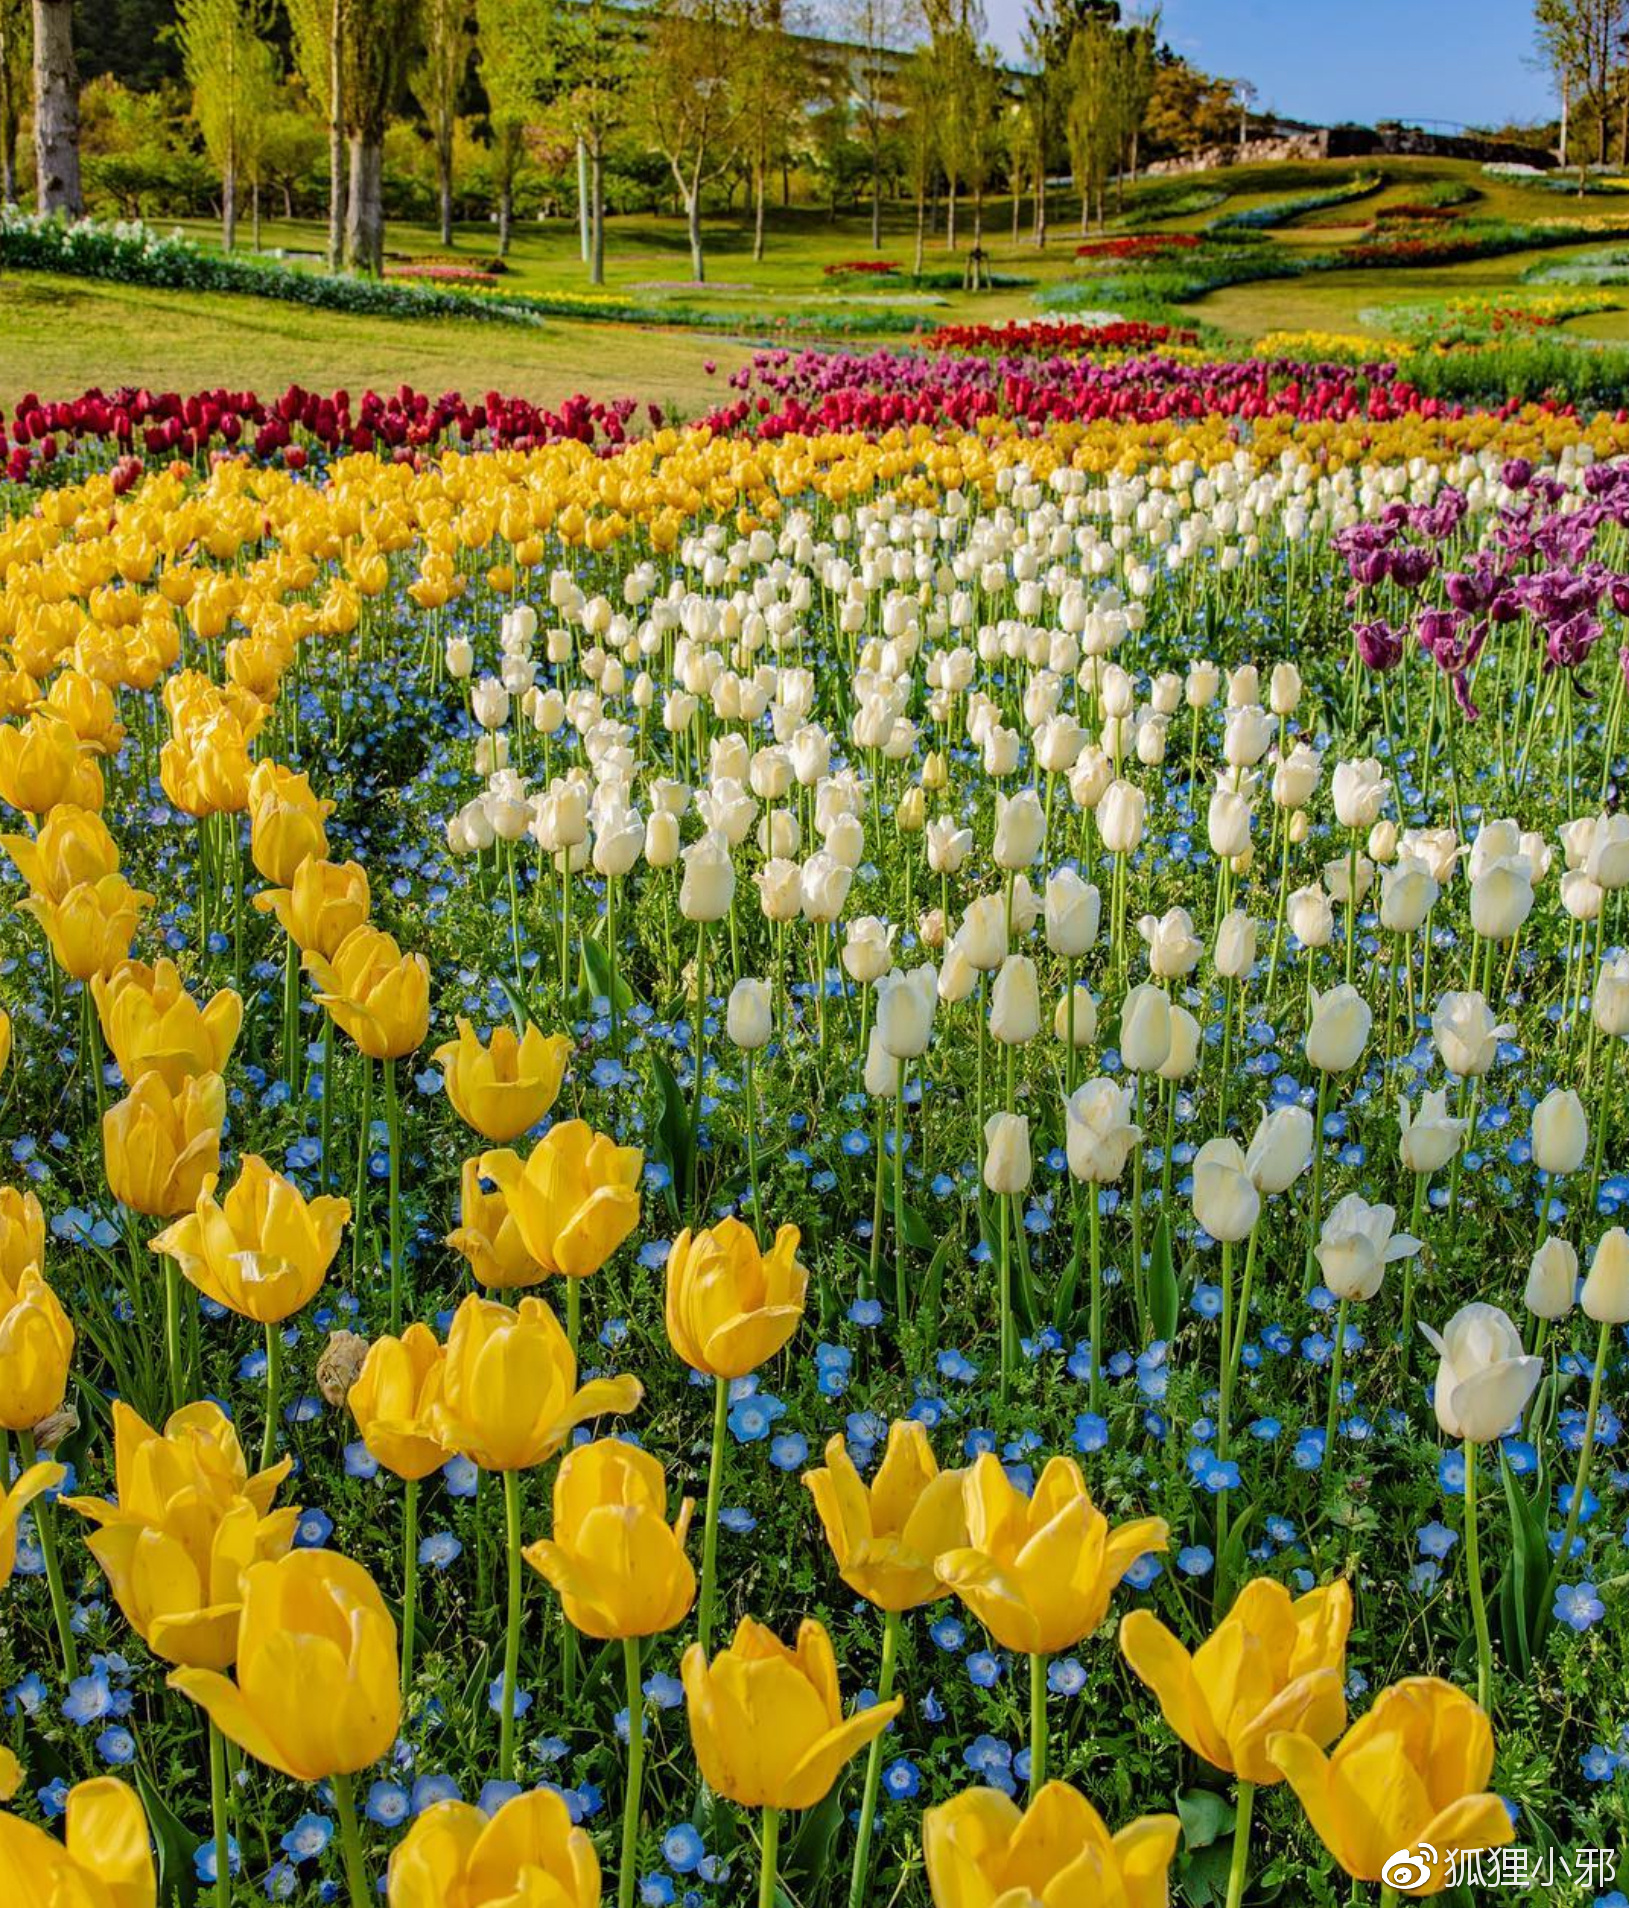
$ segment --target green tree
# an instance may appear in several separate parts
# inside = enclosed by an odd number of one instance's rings
[[[506,257],[511,244],[515,180],[524,151],[527,128],[535,119],[557,71],[556,39],[559,23],[552,8],[540,0],[477,0],[477,31],[480,72],[487,99],[492,136],[494,182],[498,198],[498,256]]]
[[[73,0],[32,0],[33,50],[33,112],[37,210],[77,218],[83,210],[79,138],[79,83],[73,40]]]
[[[31,55],[30,0],[0,0],[0,206],[17,203],[16,155],[27,89]]]
[[[344,22],[340,92],[349,156],[346,202],[344,261],[347,269],[382,275],[384,256],[383,151],[386,128],[397,101],[413,47],[418,16],[418,0],[347,0]]]
[[[321,115],[327,129],[329,190],[328,204],[327,261],[329,271],[338,272],[342,262],[347,211],[348,179],[344,103],[344,71],[350,0],[286,0],[295,64],[304,88]]]
[[[560,89],[556,116],[576,145],[587,182],[586,198],[589,272],[592,285],[603,285],[605,265],[605,180],[609,143],[628,125],[634,106],[637,77],[647,53],[628,29],[625,16],[606,0],[578,0],[565,11],[557,48]]]
[[[230,254],[236,243],[239,180],[257,174],[263,121],[275,105],[278,83],[274,54],[263,35],[267,19],[258,0],[179,0],[176,27],[188,83],[192,90],[192,109],[207,150],[220,175],[223,249]]]
[[[453,242],[453,197],[454,141],[459,103],[473,48],[474,0],[422,0],[423,61],[414,71],[410,84],[429,126],[436,164],[441,245],[449,248]]]
[[[699,284],[705,277],[702,224],[703,188],[730,167],[741,144],[744,100],[734,81],[739,48],[739,15],[725,0],[661,0],[650,18],[635,93],[640,128],[654,149],[666,159],[685,210],[693,277]]]

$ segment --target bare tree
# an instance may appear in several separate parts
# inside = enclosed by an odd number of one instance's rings
[[[1569,107],[1586,111],[1592,121],[1596,164],[1607,164],[1613,89],[1619,78],[1629,31],[1629,0],[1535,0],[1535,24],[1539,44],[1557,77],[1564,104],[1564,120]]]
[[[83,212],[79,143],[78,77],[73,47],[73,0],[33,0],[33,98],[37,209],[44,214],[60,213],[75,219]]]

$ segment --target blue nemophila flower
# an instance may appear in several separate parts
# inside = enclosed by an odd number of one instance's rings
[[[477,1493],[480,1471],[471,1459],[455,1455],[443,1465],[441,1474],[449,1494],[456,1498],[473,1498]]]
[[[915,1764],[907,1758],[900,1757],[887,1764],[882,1773],[882,1785],[885,1792],[891,1799],[906,1800],[916,1797],[921,1787],[920,1773]]]
[[[1439,1521],[1433,1521],[1417,1529],[1416,1535],[1420,1553],[1423,1557],[1440,1560],[1446,1558],[1459,1540],[1457,1533]]]
[[[330,1817],[308,1811],[282,1836],[280,1845],[287,1856],[297,1864],[319,1859],[326,1849],[334,1833],[334,1823]]]
[[[1605,1615],[1605,1606],[1593,1582],[1585,1581],[1578,1584],[1557,1586],[1553,1607],[1553,1617],[1581,1634],[1586,1631]]]
[[[675,1889],[671,1878],[661,1871],[655,1871],[640,1878],[637,1885],[640,1908],[669,1908],[675,1899]]]
[[[136,1753],[136,1742],[128,1728],[117,1724],[104,1730],[98,1737],[95,1745],[98,1755],[108,1764],[115,1767],[126,1766],[134,1760]]]
[[[743,1507],[725,1507],[720,1510],[719,1521],[722,1527],[736,1535],[748,1535],[757,1527],[757,1518]]]
[[[1003,1666],[1000,1658],[990,1651],[976,1651],[966,1658],[966,1667],[969,1679],[976,1688],[991,1689],[1002,1678]]]
[[[1620,1758],[1611,1750],[1604,1745],[1597,1743],[1590,1746],[1580,1759],[1581,1774],[1586,1781],[1593,1783],[1604,1783],[1612,1780],[1620,1765]]]
[[[457,1780],[450,1775],[425,1775],[415,1780],[412,1788],[410,1805],[412,1814],[416,1817],[440,1802],[462,1800]],[[520,1696],[517,1695],[516,1714],[522,1713]],[[531,1697],[525,1698],[528,1708]]]
[[[727,1423],[732,1434],[739,1443],[758,1442],[768,1437],[773,1424],[786,1410],[782,1401],[767,1394],[759,1394],[742,1399],[729,1411]]]
[[[1214,1556],[1209,1548],[1202,1546],[1186,1546],[1178,1552],[1177,1566],[1186,1576],[1195,1577],[1207,1575],[1214,1566]]]
[[[362,1440],[355,1440],[345,1446],[343,1457],[345,1474],[351,1478],[365,1481],[374,1478],[379,1472],[379,1465]]]
[[[937,1620],[929,1626],[929,1636],[942,1651],[953,1652],[961,1650],[966,1638],[966,1628],[962,1621],[954,1616],[946,1616]]]
[[[770,1463],[780,1470],[789,1472],[802,1468],[808,1457],[808,1441],[802,1434],[794,1432],[780,1435],[770,1442]]]
[[[676,1873],[686,1876],[694,1871],[706,1853],[705,1845],[698,1831],[686,1821],[667,1831],[661,1845],[663,1858]]]
[[[1108,1421],[1098,1413],[1084,1412],[1077,1415],[1074,1422],[1073,1444],[1083,1454],[1091,1454],[1107,1448],[1110,1438]]]
[[[491,1778],[483,1786],[477,1801],[478,1808],[489,1817],[494,1815],[509,1802],[523,1793],[520,1783]]]
[[[205,1885],[213,1885],[218,1877],[219,1871],[216,1841],[212,1838],[199,1845],[194,1854],[194,1868],[198,1881]],[[236,1839],[229,1836],[227,1840],[227,1873],[234,1877],[241,1873],[241,1857]]]
[[[1055,1695],[1068,1697],[1078,1696],[1085,1688],[1088,1680],[1085,1669],[1078,1659],[1071,1656],[1053,1659],[1047,1666],[1047,1685],[1050,1692]]]
[[[318,1507],[304,1512],[296,1528],[294,1543],[297,1548],[323,1548],[334,1530],[333,1519]]]
[[[463,1546],[459,1540],[450,1530],[427,1535],[420,1542],[417,1553],[419,1563],[438,1570],[448,1568],[462,1553]]]

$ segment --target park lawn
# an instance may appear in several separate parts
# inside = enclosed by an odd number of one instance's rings
[[[1077,262],[1079,200],[1054,192],[1047,248],[1033,248],[1027,200],[1015,245],[1010,200],[994,199],[985,210],[985,246],[994,271],[1025,282],[980,294],[827,277],[826,265],[873,256],[865,207],[833,217],[813,207],[771,210],[765,258],[752,260],[750,227],[740,215],[706,222],[707,283],[692,285],[683,221],[652,217],[613,218],[608,225],[606,296],[674,313],[706,314],[705,324],[639,325],[562,316],[537,326],[350,316],[253,298],[162,292],[46,275],[0,276],[0,401],[129,383],[183,389],[219,384],[272,390],[292,381],[326,389],[412,384],[422,389],[502,390],[552,404],[579,390],[604,399],[629,394],[676,417],[694,416],[729,395],[724,379],[759,343],[805,341],[813,319],[832,343],[906,342],[893,317],[935,325],[1033,318],[1037,292],[1097,269]],[[1223,212],[1297,198],[1380,168],[1385,188],[1353,205],[1348,226],[1317,225],[1330,209],[1274,229],[1260,242],[1297,251],[1330,248],[1357,238],[1374,211],[1446,178],[1468,183],[1478,196],[1464,210],[1477,219],[1609,221],[1629,217],[1629,195],[1568,196],[1520,181],[1489,177],[1470,161],[1382,158],[1239,168],[1133,182],[1108,230],[1201,230]],[[1522,269],[1587,245],[1432,268],[1356,270],[1231,285],[1185,307],[1192,318],[1245,341],[1274,330],[1374,331],[1366,316],[1385,306],[1457,296],[1527,295]],[[501,291],[592,297],[573,220],[520,223]],[[397,261],[450,258],[481,265],[496,251],[490,224],[464,224],[449,254],[433,228],[398,221],[387,229],[388,252]],[[319,221],[266,220],[261,243],[309,267],[318,265],[325,232]],[[914,252],[914,208],[886,204],[881,255],[908,269]],[[1571,327],[1592,338],[1629,337],[1629,291],[1603,294],[1615,306]],[[1144,212],[1205,189],[1225,191],[1226,201],[1189,215],[1147,218]],[[961,269],[970,228],[964,212],[958,253],[935,234],[924,259],[929,272]],[[205,242],[218,242],[216,225],[196,221],[186,228]],[[1113,310],[1112,275],[1105,275],[1103,308]]]
[[[630,395],[678,416],[693,416],[731,396],[724,379],[748,354],[744,343],[708,333],[559,320],[534,328],[465,321],[406,320],[333,314],[262,299],[156,291],[78,279],[32,274],[0,277],[0,401],[8,407],[27,391],[58,397],[127,384],[186,390],[220,385],[271,391],[293,382],[317,389],[411,386],[432,392],[498,390],[552,405],[581,390],[602,399]]]

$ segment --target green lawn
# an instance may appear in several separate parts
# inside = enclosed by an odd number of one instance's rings
[[[202,297],[31,275],[0,278],[0,403],[31,389],[54,395],[129,382],[188,388],[217,383],[274,388],[292,380],[319,387],[412,384],[425,388],[501,389],[552,402],[580,389],[603,397],[630,393],[693,416],[721,394],[724,375],[791,316],[828,320],[851,336],[894,336],[872,322],[879,312],[921,316],[932,322],[992,322],[1035,315],[1034,293],[1078,275],[1079,202],[1062,195],[1051,204],[1051,242],[1039,253],[1028,240],[1029,206],[1014,244],[1010,200],[986,208],[985,241],[994,270],[1028,283],[978,295],[828,278],[826,265],[871,256],[868,214],[863,208],[833,219],[813,207],[773,211],[765,259],[752,260],[750,228],[740,216],[707,222],[708,283],[692,285],[682,222],[651,217],[612,219],[608,231],[608,294],[663,310],[683,306],[715,315],[706,328],[558,319],[534,329],[473,323],[348,317],[248,298]],[[1376,210],[1450,178],[1473,188],[1472,216],[1532,221],[1629,217],[1629,195],[1572,197],[1521,182],[1489,178],[1467,161],[1386,159],[1243,168],[1132,185],[1113,228],[1199,229],[1220,213],[1297,198],[1379,167],[1386,186],[1345,211],[1326,208],[1273,231],[1267,243],[1297,251],[1349,242]],[[1357,331],[1373,307],[1438,296],[1511,293],[1535,252],[1445,268],[1343,272],[1233,286],[1194,303],[1193,316],[1246,340],[1273,329]],[[589,294],[574,222],[556,220],[518,226],[504,286],[521,292]],[[484,265],[496,250],[490,225],[462,226],[450,255],[428,227],[393,224],[386,237],[393,262],[449,256]],[[261,242],[298,263],[316,264],[324,236],[317,222],[266,221]],[[909,268],[915,240],[912,207],[888,205],[881,255]],[[1226,203],[1192,216],[1154,220],[1140,216],[1182,191],[1225,190]],[[1592,336],[1625,336],[1629,311],[1607,310],[1573,327]],[[928,269],[960,269],[938,232],[927,250]],[[188,228],[208,243],[218,238],[213,225]],[[964,205],[960,237],[964,253],[971,225]]]

